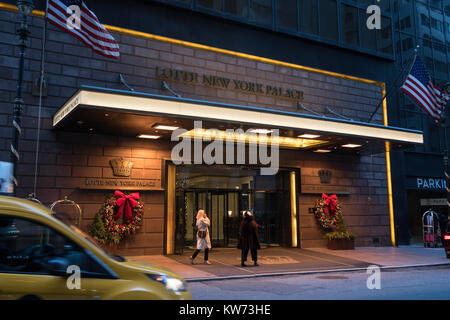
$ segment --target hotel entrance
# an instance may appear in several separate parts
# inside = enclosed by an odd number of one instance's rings
[[[184,248],[194,248],[196,244],[196,214],[199,209],[205,209],[211,222],[210,229],[211,242],[213,247],[236,247],[238,243],[238,234],[244,211],[249,210],[253,211],[258,228],[259,236],[262,246],[290,246],[290,214],[289,171],[280,170],[278,174],[273,176],[260,176],[259,169],[239,168],[226,167],[228,168],[190,167],[185,166],[177,168],[176,179],[176,236],[175,251],[180,254]]]

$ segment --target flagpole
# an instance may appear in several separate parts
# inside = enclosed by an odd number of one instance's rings
[[[378,111],[384,100],[388,97],[395,87],[396,84],[399,78],[403,75],[405,71],[407,66],[409,65],[409,70],[411,70],[413,66],[417,56],[417,50],[419,47],[418,45],[414,50],[414,52],[408,60],[406,64],[402,68],[387,92],[385,94],[371,115],[368,121],[366,122],[371,122],[373,118]],[[411,60],[413,60],[413,61],[410,65]]]
[[[36,198],[37,188],[38,165],[39,155],[40,140],[41,120],[41,114],[43,99],[43,86],[45,78],[45,61],[47,34],[47,20],[48,4],[48,0],[46,2],[46,6],[43,31],[42,42],[41,63],[40,72],[39,105],[38,109],[37,132],[36,142],[35,161],[34,181],[32,198]]]

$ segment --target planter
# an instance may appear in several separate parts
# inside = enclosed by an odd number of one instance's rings
[[[328,249],[333,250],[354,250],[355,246],[355,242],[354,238],[350,239],[329,239],[328,242],[328,246],[327,244]]]

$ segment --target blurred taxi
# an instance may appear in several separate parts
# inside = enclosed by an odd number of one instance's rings
[[[57,219],[51,210],[41,205],[28,200],[11,197],[0,196],[0,299],[131,299],[135,300],[146,299],[161,299],[174,300],[191,298],[186,282],[180,276],[165,268],[111,255],[96,244],[91,237],[73,225],[68,225]]]
[[[444,234],[443,239],[444,248],[446,253],[447,258],[450,259],[450,224],[447,229],[447,232]]]

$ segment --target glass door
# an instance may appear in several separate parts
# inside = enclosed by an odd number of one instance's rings
[[[211,192],[210,195],[211,202],[210,203],[210,208],[209,215],[211,223],[210,228],[210,232],[211,242],[214,247],[222,247],[226,245],[224,229],[225,223],[225,213],[228,211],[226,197],[226,193],[222,192]]]
[[[209,216],[211,221],[210,232],[211,240],[213,246],[218,247],[237,246],[239,228],[241,219],[240,220],[239,199],[239,192],[231,191],[210,191],[210,197]]]

